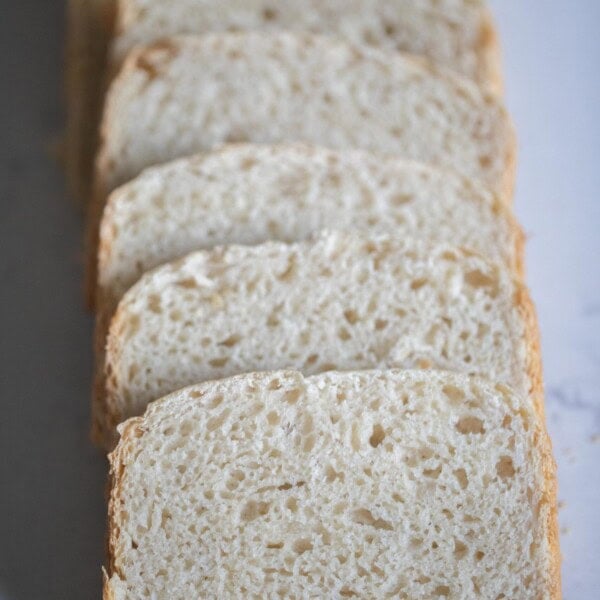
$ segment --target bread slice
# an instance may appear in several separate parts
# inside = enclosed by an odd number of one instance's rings
[[[167,3],[159,0],[122,0],[118,2],[117,35],[114,42],[113,57],[119,63],[134,46],[150,44],[162,38],[179,34],[199,34],[237,30],[273,31],[286,30],[337,36],[355,44],[367,44],[393,51],[398,50],[423,56],[440,65],[445,66],[497,91],[501,90],[500,60],[497,36],[486,3],[480,0],[386,0],[375,2],[371,0],[278,0],[223,0],[216,6],[211,0],[175,0]]]
[[[560,589],[556,505],[555,467],[543,421],[528,401],[504,386],[458,374],[418,371],[331,373],[307,378],[296,372],[255,373],[189,387],[151,405],[146,414],[121,426],[122,440],[111,458],[109,569],[105,577],[105,596],[114,600],[141,598],[479,598],[560,599]]]
[[[90,194],[89,185],[97,139],[96,130],[100,118],[106,80],[134,45],[152,43],[164,37],[181,33],[197,34],[238,29],[270,30],[293,29],[338,36],[349,41],[417,54],[456,71],[497,92],[501,91],[502,83],[499,46],[495,29],[489,12],[481,0],[419,0],[390,0],[374,3],[370,0],[355,0],[351,3],[338,0],[313,0],[299,3],[294,0],[278,0],[276,11],[265,0],[226,0],[217,7],[212,2],[193,0],[177,0],[166,3],[143,0],[68,0],[69,32],[67,76],[68,88],[67,166],[73,190],[78,198],[87,200]],[[117,16],[112,60],[107,60],[107,48],[112,35],[115,12]]]
[[[102,143],[97,163],[97,190],[107,192],[137,175],[146,167],[234,141],[273,143],[289,141],[307,142],[338,149],[357,148],[385,155],[401,156],[447,167],[483,182],[506,196],[513,188],[515,143],[511,121],[498,98],[445,71],[434,71],[403,55],[352,46],[327,38],[305,34],[249,32],[170,38],[132,52],[108,92],[101,133]]]
[[[149,401],[186,385],[243,372],[293,367],[309,374],[330,370],[392,367],[435,367],[487,375],[537,399],[541,396],[541,372],[534,312],[526,289],[504,268],[473,253],[448,246],[429,247],[387,236],[326,232],[309,241],[292,244],[272,242],[257,246],[232,246],[194,253],[147,274],[124,295],[111,325],[107,343],[105,399],[98,397],[95,407],[94,437],[110,446],[116,425],[126,418],[141,414]]]
[[[332,151],[321,148],[296,145],[275,146],[243,144],[188,158],[148,170],[136,179],[116,190],[109,198],[101,226],[98,276],[99,290],[98,309],[111,313],[124,293],[146,271],[195,250],[231,243],[254,244],[269,240],[298,241],[321,228],[364,229],[393,232],[400,237],[412,237],[467,246],[522,273],[523,235],[513,216],[498,197],[473,181],[429,166],[395,159],[383,159],[358,151]]]

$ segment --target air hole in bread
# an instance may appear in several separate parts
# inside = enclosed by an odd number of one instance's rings
[[[454,474],[460,486],[463,490],[467,488],[468,484],[468,478],[465,469],[460,468],[454,471]]]
[[[283,548],[284,547],[284,543],[282,542],[269,542],[271,543],[267,543],[266,547],[269,549],[274,549],[278,550]]]
[[[338,338],[343,341],[349,341],[351,338],[351,336],[347,329],[343,327],[341,327],[338,331]]]
[[[207,431],[214,431],[222,426],[225,421],[230,413],[230,409],[225,409],[221,414],[217,416],[210,419],[207,423]]]
[[[318,354],[312,354],[306,359],[305,364],[305,366],[311,366],[317,363],[319,356]]]
[[[412,290],[416,291],[420,289],[425,286],[428,282],[429,281],[425,278],[420,278],[412,281],[410,286]]]
[[[267,417],[267,421],[269,425],[273,426],[277,425],[280,421],[280,417],[278,413],[274,411],[272,411],[268,413]]]
[[[302,390],[298,389],[292,389],[285,392],[284,397],[285,402],[289,403],[290,404],[294,404],[298,401],[302,394]]]
[[[376,519],[371,512],[371,511],[365,508],[361,508],[354,511],[352,515],[353,521],[358,524],[372,527],[376,529],[386,530],[390,531],[393,530],[393,526],[388,522],[382,519]]]
[[[454,539],[454,554],[456,558],[460,560],[464,558],[467,554],[468,550],[467,546],[462,542],[459,540]]]
[[[479,162],[481,167],[486,170],[489,169],[492,164],[492,159],[490,156],[486,155],[481,155],[479,158]]]
[[[175,285],[182,288],[187,289],[194,289],[198,287],[198,283],[194,277],[190,277],[177,281]]]
[[[313,449],[316,442],[315,436],[313,434],[304,440],[304,442],[302,448],[304,452],[309,452]]]
[[[451,385],[446,385],[442,387],[442,391],[448,399],[452,405],[458,405],[464,402],[465,398],[465,394],[463,390]]]
[[[215,368],[221,368],[227,365],[229,359],[230,358],[226,357],[216,359],[212,359],[209,361],[209,365]]]
[[[481,434],[485,433],[485,429],[482,420],[474,416],[467,416],[462,418],[458,421],[456,425],[456,429],[462,434]]]
[[[349,324],[353,325],[357,323],[359,319],[359,317],[356,311],[352,310],[348,310],[344,311],[344,317]]]
[[[439,466],[433,469],[424,469],[423,471],[423,475],[429,478],[434,479],[438,479],[440,474],[441,474],[442,468],[440,464]]]
[[[280,321],[278,317],[277,310],[272,313],[268,317],[266,322],[268,327],[277,327],[280,323]]]
[[[480,270],[476,269],[465,274],[464,279],[467,284],[476,289],[484,288],[487,289],[491,296],[494,297],[498,294],[498,281],[492,277],[487,275]]]
[[[388,321],[386,320],[380,319],[376,319],[375,324],[375,330],[377,331],[381,331],[385,329],[388,325]]]
[[[343,472],[337,472],[330,464],[326,469],[326,482],[331,483],[338,479],[343,483],[345,479],[345,476]]]
[[[248,522],[252,521],[269,513],[270,504],[266,502],[259,502],[250,500],[252,501],[247,502],[242,510],[241,515],[241,519]]]
[[[220,346],[224,346],[229,348],[233,347],[239,343],[242,338],[238,335],[233,334],[219,343]]]
[[[312,543],[307,539],[299,539],[294,542],[293,546],[293,550],[298,554],[302,554],[313,549]]]
[[[150,311],[156,314],[162,314],[161,300],[160,296],[156,294],[150,294],[148,298],[147,306]]]
[[[514,477],[516,471],[511,457],[507,456],[502,456],[498,462],[496,466],[496,471],[498,475],[501,479],[505,479]]]

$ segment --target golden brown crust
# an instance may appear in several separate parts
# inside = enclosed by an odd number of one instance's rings
[[[499,96],[504,94],[504,86],[502,72],[502,56],[498,34],[491,11],[485,7],[481,7],[481,17],[480,30],[477,43],[475,49],[475,53],[479,60],[477,81],[484,87],[488,87],[492,92]]]
[[[109,475],[109,482],[110,490],[108,506],[108,561],[107,568],[104,574],[104,599],[114,600],[114,594],[108,579],[114,575],[121,575],[117,566],[118,550],[118,542],[120,534],[120,513],[121,491],[123,475],[126,465],[131,457],[137,439],[143,435],[143,417],[135,417],[123,424],[120,441],[115,449],[108,457],[110,466]]]
[[[113,449],[118,439],[116,431],[117,427],[124,419],[116,404],[117,390],[116,378],[113,371],[114,367],[111,361],[106,357],[113,357],[118,354],[118,333],[123,327],[123,309],[119,307],[112,317],[106,310],[101,311],[102,316],[98,318],[95,333],[96,352],[95,357],[95,368],[92,398],[92,415],[91,438],[94,443],[108,451]]]
[[[110,163],[106,156],[105,143],[112,126],[111,94],[109,89],[106,96],[103,114],[95,121],[100,123],[98,134],[97,153],[93,167],[93,183],[89,198],[87,221],[85,227],[85,257],[84,290],[86,306],[90,310],[95,310],[97,306],[97,288],[98,256],[100,229],[104,208],[110,191],[107,184]],[[110,74],[111,85],[119,84],[121,79],[126,79],[130,72],[135,71],[139,56],[146,52],[143,48],[132,51],[125,60],[118,71]]]
[[[94,370],[92,386],[91,417],[91,426],[90,437],[93,443],[98,446],[109,450],[106,441],[111,435],[106,422],[105,411],[105,393],[106,383],[104,370],[105,356],[106,354],[105,349],[110,319],[105,311],[100,311],[97,315],[94,332]]]
[[[557,485],[556,465],[553,457],[550,437],[547,433],[544,400],[543,374],[542,365],[539,327],[535,307],[531,297],[525,285],[520,282],[515,295],[515,302],[522,316],[525,326],[525,336],[528,360],[527,369],[530,382],[530,393],[539,422],[539,431],[537,432],[538,444],[541,448],[542,460],[542,466],[545,482],[545,487],[541,504],[546,512],[545,524],[544,524],[551,555],[549,568],[550,574],[551,587],[548,591],[552,600],[558,600],[562,599],[560,566],[561,562],[558,530]]]

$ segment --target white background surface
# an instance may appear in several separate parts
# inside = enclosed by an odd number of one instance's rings
[[[546,386],[547,417],[559,470],[559,498],[565,505],[560,511],[564,596],[566,600],[595,600],[600,598],[600,37],[600,2],[596,0],[577,0],[570,2],[543,0],[495,0],[492,5],[503,42],[508,104],[516,122],[520,145],[516,211],[530,237],[527,249],[528,279],[538,310],[541,327]]]
[[[91,364],[91,321],[81,308],[80,219],[66,199],[61,172],[48,158],[48,146],[62,127],[60,88],[63,8],[59,1],[21,0],[3,6],[0,28],[2,91],[0,98],[0,396],[0,597],[12,600],[100,599],[100,566],[103,559],[105,464],[87,442],[88,398]],[[528,277],[539,311],[543,337],[549,424],[559,465],[562,535],[564,596],[568,600],[600,599],[600,321],[600,72],[600,0],[496,0],[492,3],[503,41],[508,102],[517,124],[521,146],[516,210],[531,238],[528,247]]]

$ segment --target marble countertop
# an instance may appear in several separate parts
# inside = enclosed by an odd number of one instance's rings
[[[0,115],[2,136],[0,170],[0,529],[0,599],[5,600],[72,600],[100,598],[100,567],[103,560],[105,463],[87,442],[88,400],[91,371],[91,320],[81,307],[81,218],[67,200],[61,170],[49,157],[62,128],[61,71],[64,19],[62,2],[22,0],[5,8],[0,25],[0,62],[4,79]],[[527,255],[529,283],[538,308],[542,332],[547,394],[547,415],[559,469],[559,490],[564,597],[568,600],[594,600],[600,597],[600,198],[600,35],[600,3],[596,0],[567,3],[557,0],[496,0],[491,2],[503,40],[507,98],[518,128],[520,151],[516,210],[529,236]]]

